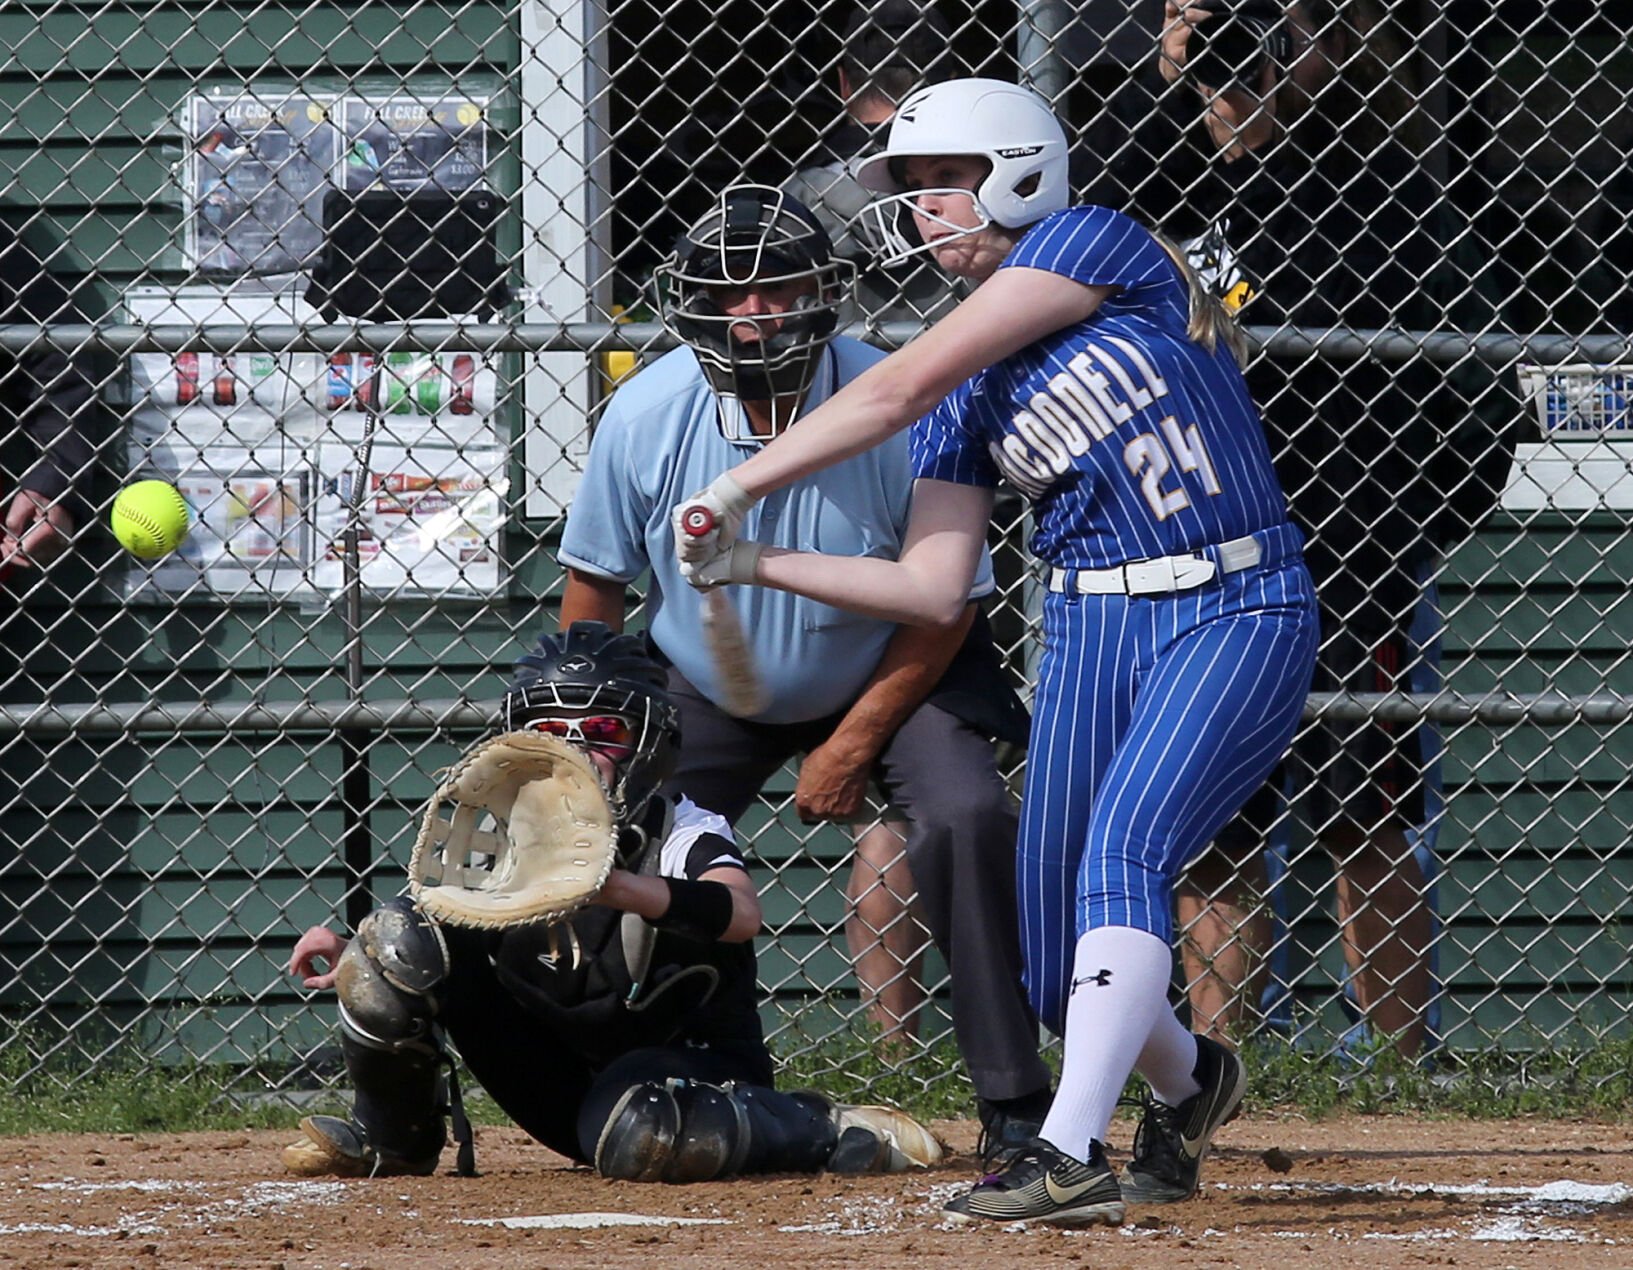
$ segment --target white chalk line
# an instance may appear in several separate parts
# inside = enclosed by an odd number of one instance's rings
[[[1210,1188],[1219,1192],[1305,1194],[1316,1197],[1360,1194],[1510,1201],[1494,1215],[1471,1215],[1461,1229],[1438,1228],[1409,1231],[1372,1231],[1357,1235],[1338,1229],[1252,1232],[1274,1238],[1330,1238],[1336,1241],[1359,1239],[1410,1242],[1462,1241],[1483,1242],[1577,1242],[1613,1245],[1618,1241],[1553,1222],[1549,1218],[1591,1216],[1595,1210],[1633,1200],[1633,1187],[1622,1183],[1600,1184],[1561,1180],[1534,1186],[1493,1185],[1489,1183],[1415,1183],[1392,1179],[1386,1182],[1353,1184],[1308,1182],[1216,1183]],[[777,1227],[781,1233],[823,1234],[839,1237],[897,1233],[927,1223],[944,1230],[966,1230],[970,1227],[942,1219],[940,1210],[947,1200],[969,1189],[970,1182],[939,1183],[926,1189],[919,1202],[875,1198],[847,1199],[819,1221]],[[1141,1239],[1184,1236],[1207,1238],[1246,1234],[1239,1228],[1232,1233],[1211,1227],[1197,1231],[1170,1224],[1139,1220],[1145,1213],[1133,1209],[1117,1233],[1128,1238]],[[1040,1223],[1006,1223],[1005,1230],[1049,1229]],[[1066,1230],[1054,1232],[1070,1236],[1095,1236],[1093,1231]]]
[[[1633,1200],[1633,1186],[1620,1183],[1599,1184],[1562,1180],[1535,1186],[1492,1185],[1488,1183],[1422,1183],[1391,1180],[1380,1183],[1296,1183],[1212,1184],[1216,1191],[1298,1194],[1324,1196],[1376,1194],[1380,1195],[1511,1200],[1494,1218],[1470,1217],[1461,1230],[1438,1228],[1404,1232],[1374,1231],[1363,1234],[1361,1239],[1412,1242],[1439,1242],[1461,1240],[1477,1242],[1558,1242],[1616,1244],[1616,1239],[1608,1239],[1548,1220],[1552,1218],[1591,1216],[1595,1210]],[[1279,1231],[1270,1233],[1280,1238],[1310,1238],[1309,1232]]]
[[[1608,1206],[1633,1199],[1633,1186],[1620,1183],[1598,1184],[1562,1180],[1537,1186],[1494,1186],[1488,1183],[1449,1183],[1407,1182],[1391,1179],[1385,1182],[1353,1184],[1334,1182],[1212,1183],[1210,1189],[1228,1192],[1275,1192],[1325,1195],[1342,1194],[1437,1195],[1499,1198],[1511,1197],[1547,1204],[1571,1203],[1592,1206]]]
[[[1330,1238],[1415,1242],[1534,1242],[1617,1243],[1551,1219],[1591,1216],[1597,1209],[1633,1201],[1633,1185],[1562,1180],[1534,1186],[1390,1181],[1352,1184],[1328,1182],[1213,1183],[1209,1189],[1222,1192],[1324,1196],[1375,1195],[1509,1201],[1494,1214],[1473,1215],[1458,1229],[1440,1227],[1409,1231],[1368,1231],[1356,1237],[1340,1230],[1262,1232],[1272,1238]],[[351,1189],[346,1182],[268,1181],[249,1184],[240,1195],[188,1206],[183,1197],[208,1197],[213,1187],[197,1181],[151,1179],[93,1181],[71,1178],[31,1184],[34,1190],[81,1195],[115,1192],[178,1197],[148,1210],[123,1214],[112,1225],[40,1221],[0,1224],[0,1235],[52,1234],[103,1237],[164,1234],[164,1222],[207,1226],[247,1216],[275,1215],[291,1208],[339,1204]],[[959,1228],[941,1219],[941,1205],[970,1186],[963,1181],[931,1185],[915,1201],[865,1196],[847,1199],[819,1221],[778,1227],[778,1231],[845,1237],[894,1233],[928,1224],[949,1230]],[[729,1219],[617,1213],[567,1213],[483,1219],[461,1219],[461,1224],[516,1229],[588,1229],[639,1226],[731,1225]],[[1182,1227],[1130,1221],[1119,1230],[1124,1237],[1143,1238],[1182,1235]],[[1200,1236],[1223,1236],[1226,1232],[1209,1227]],[[1013,1223],[1007,1228],[1025,1230],[1025,1223]]]
[[[460,1224],[475,1226],[498,1226],[510,1229],[595,1229],[615,1227],[648,1226],[671,1227],[732,1224],[726,1218],[703,1218],[604,1212],[582,1212],[479,1219],[460,1219]]]
[[[71,1222],[36,1222],[0,1223],[0,1236],[44,1233],[96,1237],[111,1237],[166,1234],[166,1225],[213,1226],[248,1217],[275,1216],[292,1209],[337,1204],[345,1198],[348,1187],[344,1182],[289,1181],[265,1181],[248,1184],[237,1197],[210,1198],[218,1186],[202,1182],[159,1179],[96,1181],[70,1178],[59,1181],[31,1183],[31,1189],[75,1196],[85,1196],[111,1192],[132,1192],[143,1195],[197,1197],[205,1202],[189,1205],[181,1197],[138,1212],[122,1213],[112,1225],[78,1225]]]

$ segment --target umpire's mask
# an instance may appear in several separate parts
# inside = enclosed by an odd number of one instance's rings
[[[682,235],[673,254],[655,270],[661,319],[666,329],[695,351],[712,388],[720,395],[756,402],[803,396],[811,384],[855,283],[855,264],[834,258],[829,238],[813,214],[798,201],[771,187],[746,183],[726,189],[714,207]],[[720,299],[731,290],[750,288],[801,291],[783,312],[768,312],[764,306],[739,314],[726,313]]]

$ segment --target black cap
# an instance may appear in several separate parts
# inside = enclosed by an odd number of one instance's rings
[[[950,45],[952,31],[946,19],[933,7],[910,0],[864,0],[846,22],[842,37],[841,65],[865,80],[891,70],[909,72],[916,79],[932,83],[956,77],[957,71]]]

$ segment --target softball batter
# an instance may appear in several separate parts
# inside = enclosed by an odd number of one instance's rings
[[[1103,1145],[1117,1099],[1131,1068],[1145,1076],[1157,1098],[1139,1129],[1130,1171],[1194,1190],[1208,1142],[1243,1097],[1244,1069],[1230,1050],[1185,1031],[1168,1007],[1172,880],[1266,777],[1291,739],[1310,680],[1319,630],[1312,587],[1238,362],[1239,334],[1175,256],[1134,220],[1102,207],[1069,207],[1065,134],[1045,103],[1029,89],[969,78],[921,89],[896,114],[885,150],[861,169],[860,180],[885,196],[873,206],[903,255],[927,251],[945,271],[982,284],[951,316],[845,388],[783,436],[675,511],[706,507],[720,528],[702,540],[676,534],[694,586],[757,582],[901,622],[947,622],[963,609],[1000,479],[1033,501],[1033,550],[1046,566],[1044,634],[1017,864],[1028,987],[1040,1016],[1065,1038],[1065,1065],[1054,1105],[1033,1147],[947,1206],[960,1219],[1120,1222],[1125,1207]],[[916,495],[900,560],[832,557],[733,540],[746,508],[771,491],[914,424]]]

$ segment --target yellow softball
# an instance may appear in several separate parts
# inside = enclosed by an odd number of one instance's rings
[[[115,537],[124,548],[137,557],[146,560],[157,559],[175,550],[185,538],[189,530],[190,518],[187,505],[179,492],[171,483],[151,478],[126,486],[116,497],[110,515],[110,524]]]

